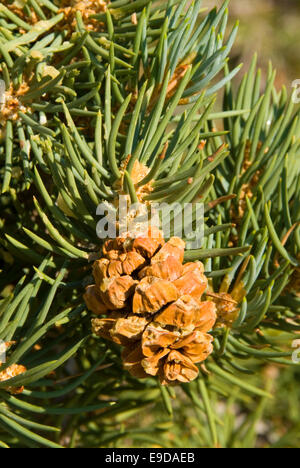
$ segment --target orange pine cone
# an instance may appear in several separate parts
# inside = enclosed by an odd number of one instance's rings
[[[208,333],[213,327],[216,321],[216,307],[214,302],[200,300],[208,285],[201,262],[183,264],[185,244],[183,240],[175,237],[165,242],[160,231],[152,227],[146,235],[136,238],[124,237],[106,241],[102,250],[103,257],[94,263],[93,270],[95,284],[87,287],[84,297],[87,306],[94,314],[104,316],[92,319],[93,332],[124,347],[122,355],[124,367],[134,376],[138,378],[157,376],[163,385],[185,382],[189,382],[197,377],[199,371],[196,364],[205,361],[213,351],[212,336]]]
[[[5,369],[4,371],[0,372],[0,382],[8,380],[19,375],[23,373],[27,370],[24,366],[16,364],[13,364]],[[18,387],[9,386],[5,387],[5,391],[6,390],[13,394],[18,394],[23,392],[24,388],[25,387]]]
[[[286,287],[286,291],[294,294],[299,297],[300,297],[300,269],[299,267],[295,267],[295,268],[292,275],[291,274],[290,280],[287,286]],[[300,253],[297,257],[298,261],[299,263],[300,261]]]
[[[231,328],[234,323],[239,315],[239,311],[238,304],[234,298],[230,294],[223,292],[217,294],[215,293],[208,293],[212,298],[212,300],[216,306],[218,320],[217,318],[216,327],[223,327],[225,326]]]

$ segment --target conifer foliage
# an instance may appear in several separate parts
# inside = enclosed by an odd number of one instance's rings
[[[278,91],[274,86],[275,72],[270,65],[264,88],[255,57],[248,71],[232,66],[229,57],[239,27],[228,30],[228,2],[210,11],[202,7],[202,1],[95,0],[4,0],[0,6],[0,292],[0,337],[6,356],[0,367],[0,447],[69,447],[152,446],[158,443],[165,447],[244,447],[256,445],[255,424],[271,410],[270,396],[282,383],[275,384],[270,375],[297,376],[297,364],[292,361],[292,344],[300,330],[300,194],[300,116],[285,87]],[[98,204],[116,202],[119,193],[148,206],[155,202],[204,203],[204,240],[201,248],[183,250],[188,238],[177,238],[175,228],[167,240],[159,233],[130,241],[124,249],[124,239],[105,243],[96,236]],[[295,421],[291,417],[282,444],[295,445]],[[245,414],[242,426],[235,420],[237,407]],[[136,416],[143,410],[147,425]],[[225,417],[218,412],[223,404]],[[138,167],[143,176],[136,177]]]

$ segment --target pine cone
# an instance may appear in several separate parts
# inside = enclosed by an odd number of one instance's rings
[[[299,297],[300,297],[300,269],[299,267],[295,267],[295,268],[292,275],[291,274],[290,280],[288,284],[285,289],[286,291],[294,294]],[[300,253],[297,257],[298,262],[300,262]]]
[[[4,371],[0,372],[0,382],[8,380],[19,375],[23,373],[27,370],[23,365],[13,364],[5,369]],[[19,387],[6,386],[5,389],[6,390],[13,394],[18,394],[23,392],[24,388],[23,386]]]
[[[223,292],[217,294],[215,293],[208,293],[211,297],[216,306],[217,314],[217,318],[216,327],[227,327],[231,328],[234,323],[239,315],[239,311],[238,304],[233,298],[230,294]]]
[[[0,382],[6,381],[23,373],[27,370],[23,365],[13,364],[4,370],[0,372]],[[3,389],[13,394],[18,394],[23,392],[24,388],[23,386],[19,387],[16,387],[8,386]],[[16,342],[12,341],[7,341],[9,342],[2,342],[1,348],[1,352],[5,352]],[[0,366],[2,364],[1,360],[0,362]]]
[[[111,340],[124,347],[122,355],[124,367],[134,376],[138,378],[157,376],[163,385],[194,380],[199,372],[196,364],[204,361],[213,352],[212,336],[207,333],[214,326],[216,319],[216,305],[211,301],[200,301],[207,287],[207,279],[201,262],[183,264],[185,242],[175,237],[165,242],[160,231],[153,229],[144,236],[134,239],[129,237],[106,241],[102,250],[103,258],[94,262],[93,269],[95,284],[88,287],[84,296],[87,307],[96,315],[101,316],[92,320],[93,332],[106,339]]]

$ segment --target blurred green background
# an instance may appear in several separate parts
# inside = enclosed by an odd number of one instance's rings
[[[254,52],[258,52],[258,63],[264,74],[266,71],[269,59],[277,70],[276,86],[280,87],[284,83],[289,90],[293,80],[300,78],[300,0],[231,0],[229,5],[230,13],[229,17],[232,25],[238,19],[240,23],[239,33],[231,55],[236,60],[245,64],[245,69],[250,62]],[[216,5],[221,6],[224,0],[204,0],[204,6],[211,8]]]

